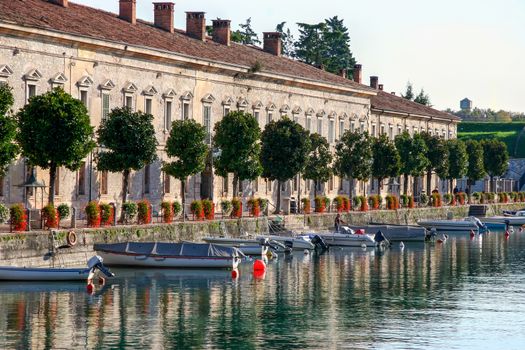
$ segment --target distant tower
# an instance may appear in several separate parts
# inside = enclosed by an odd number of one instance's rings
[[[465,98],[464,99],[460,101],[460,106],[461,110],[465,111],[473,109],[472,108],[472,101],[470,100],[471,99]]]

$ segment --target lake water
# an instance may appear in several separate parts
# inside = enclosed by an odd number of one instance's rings
[[[525,349],[525,233],[514,233],[507,241],[502,233],[492,233],[472,239],[465,235],[452,235],[445,244],[407,244],[402,251],[397,244],[383,253],[373,249],[335,249],[321,256],[299,253],[270,263],[263,279],[255,279],[247,262],[240,270],[240,278],[232,280],[230,271],[113,270],[119,275],[93,296],[86,295],[84,284],[34,284],[0,283],[0,349],[9,349],[147,348],[156,349],[339,349]]]

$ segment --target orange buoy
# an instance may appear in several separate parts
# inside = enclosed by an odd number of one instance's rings
[[[254,261],[253,268],[254,274],[256,271],[260,271],[264,272],[266,269],[266,265],[264,261],[259,259],[258,259]]]
[[[232,280],[233,279],[237,279],[239,277],[239,273],[237,269],[233,269],[231,273]]]
[[[92,283],[88,283],[86,288],[87,288],[86,290],[89,295],[90,293],[90,295],[94,293],[94,285]]]

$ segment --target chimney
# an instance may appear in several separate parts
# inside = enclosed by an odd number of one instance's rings
[[[49,2],[63,7],[68,7],[68,0],[49,0]]]
[[[375,88],[373,89],[378,89],[378,78],[379,80],[378,76],[371,76],[370,79],[370,87]]]
[[[277,32],[264,32],[263,34],[263,38],[264,42],[263,47],[264,51],[276,56],[281,56],[281,49],[282,45],[281,38],[281,33]]]
[[[186,23],[186,34],[191,37],[205,42],[206,34],[206,21],[204,12],[186,12],[187,16]]]
[[[391,94],[395,96],[396,94],[396,92],[391,92]]]
[[[228,46],[230,46],[230,41],[231,37],[230,26],[231,20],[226,20],[218,19],[212,21],[213,25],[213,41]]]
[[[354,65],[353,74],[353,80],[357,83],[362,84],[362,65],[360,64],[356,64]]]
[[[348,69],[344,68],[340,70],[339,75],[344,78],[346,79],[347,77],[347,70]]]
[[[171,33],[175,32],[174,31],[174,2],[160,2],[156,3],[153,3],[154,7],[154,23],[155,27],[162,29]]]
[[[384,85],[383,84],[379,84],[378,86],[379,90],[383,91],[384,87]]]
[[[132,24],[136,24],[136,0],[119,0],[119,18],[120,18]]]

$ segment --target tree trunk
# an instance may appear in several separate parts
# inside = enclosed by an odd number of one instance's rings
[[[186,179],[182,179],[184,180],[181,180],[181,188],[182,206],[182,211],[183,223],[186,219],[186,206],[185,185]]]
[[[379,179],[378,177],[378,185],[377,194],[380,195],[381,195],[381,191],[383,179]]]
[[[123,193],[123,203],[125,203],[127,202],[128,190],[129,184],[129,180],[130,170],[128,169],[123,171],[123,185],[122,189]]]
[[[449,179],[449,186],[450,194],[453,194],[453,179]]]
[[[494,176],[490,175],[489,191],[490,192],[495,192],[494,189],[493,177]]]
[[[468,201],[470,205],[471,203],[472,187],[472,181],[470,179],[467,181],[468,193]]]
[[[238,183],[239,179],[237,175],[235,174],[234,173],[233,182],[233,196],[234,198],[238,197]]]
[[[317,189],[318,191],[318,181],[316,180],[314,180],[314,195],[316,198],[318,194]]]
[[[363,195],[366,199],[366,185],[365,181],[362,181],[363,189]]]
[[[278,187],[277,190],[277,202],[276,200],[275,209],[276,207],[274,214],[278,214],[280,213],[281,203],[281,182],[279,179],[277,182]]]
[[[427,194],[429,194],[429,196],[432,192],[431,184],[432,174],[432,170],[427,170],[426,188]]]
[[[56,172],[57,168],[55,164],[51,164],[49,171],[50,185],[49,183],[50,190],[48,196],[48,203],[54,205],[55,197],[55,188]],[[36,192],[35,195],[36,197]]]
[[[417,187],[418,183],[417,181],[417,177],[413,176],[413,187],[412,192],[413,190],[413,195],[415,198],[417,191]],[[429,195],[430,197],[430,194],[426,194]]]
[[[404,185],[403,194],[406,195],[408,194],[408,174],[403,174]]]

